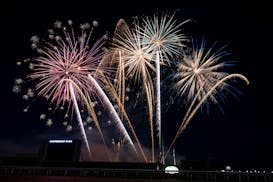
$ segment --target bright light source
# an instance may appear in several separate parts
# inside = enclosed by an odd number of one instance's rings
[[[72,143],[72,140],[49,140],[49,143]]]
[[[165,169],[165,173],[172,174],[174,174],[179,173],[179,169],[175,166],[167,166]]]
[[[227,165],[225,168],[226,171],[231,171],[231,166]]]

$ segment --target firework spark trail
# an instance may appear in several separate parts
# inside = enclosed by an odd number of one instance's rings
[[[137,135],[131,122],[128,115],[127,114],[124,108],[124,105],[121,103],[120,98],[117,93],[114,87],[109,80],[106,79],[105,81],[108,86],[108,90],[110,93],[114,98],[117,102],[119,107],[120,108],[122,113],[125,118],[125,119],[128,123],[131,130],[136,140],[138,147],[141,152],[143,158],[146,163],[148,162],[147,157],[144,152]]]
[[[156,101],[157,99],[156,106],[156,123],[158,132],[159,144],[159,150],[161,153],[161,136],[162,138],[161,133],[161,101],[160,84],[160,66],[159,53],[157,50],[156,57],[156,71],[157,69],[156,74]]]
[[[138,155],[137,151],[131,139],[131,138],[128,133],[119,117],[110,101],[102,89],[94,78],[89,74],[88,73],[88,77],[90,81],[95,87],[98,91],[98,94],[100,94],[102,98],[102,99],[106,104],[107,106],[113,114],[114,116],[114,120],[115,120],[119,130],[129,143],[137,155]]]
[[[81,90],[72,80],[64,79],[64,81],[69,81],[71,85],[72,83],[73,85],[76,89],[79,94],[86,105],[89,113],[91,116],[99,132],[99,134],[101,138],[103,143],[108,156],[109,160],[112,161],[109,150],[108,150],[103,134],[96,115],[94,109],[92,105],[92,102],[90,98],[88,93],[86,94],[84,94]],[[74,94],[75,92],[73,88]]]
[[[139,34],[138,28],[139,30],[139,25],[135,24],[134,29],[130,29],[125,21],[121,19],[117,25],[122,27],[116,27],[115,35],[113,39],[114,51],[116,50],[121,51],[124,62],[124,69],[126,69],[126,76],[132,77],[135,83],[140,83],[142,84],[147,97],[147,102],[149,115],[151,136],[152,150],[154,151],[153,120],[153,96],[154,90],[150,73],[151,70],[156,72],[156,70],[152,63],[154,55],[155,54],[152,47],[144,44],[143,36]],[[154,152],[152,153],[153,162],[154,160]]]
[[[144,86],[147,100],[149,115],[150,127],[151,137],[152,153],[152,161],[153,163],[155,159],[154,146],[154,132],[153,125],[154,127],[153,122],[153,107],[152,103],[153,97],[151,89],[152,87],[149,83],[145,83]]]
[[[118,51],[119,55],[118,73],[117,78],[118,76],[118,83],[116,87],[117,87],[119,98],[121,98],[121,103],[124,108],[125,96],[125,75],[124,62],[121,55],[121,51]],[[120,110],[121,116],[121,120],[123,120],[123,114]]]
[[[181,32],[181,26],[191,20],[189,20],[179,23],[174,19],[175,13],[173,13],[170,17],[166,14],[162,14],[160,17],[156,15],[152,17],[147,17],[142,19],[143,23],[138,30],[139,30],[139,34],[143,36],[143,39],[146,45],[150,46],[156,54],[154,61],[156,65],[156,121],[157,133],[159,148],[160,156],[161,152],[161,140],[162,136],[161,125],[161,109],[160,80],[160,60],[162,65],[166,61],[169,65],[169,59],[175,55],[179,54],[179,48],[185,45],[183,43],[188,41],[187,36]],[[150,126],[153,127],[153,125]]]
[[[116,87],[118,91],[118,95],[116,92],[115,88],[111,83],[108,78],[108,77],[105,76],[104,73],[97,74],[100,70],[98,69],[96,73],[95,71],[94,77],[96,77],[98,74],[104,84],[104,86],[108,88],[108,90],[118,103],[118,107],[120,110],[120,114],[121,114],[120,118],[122,122],[123,121],[123,117],[125,117],[125,119],[128,123],[131,130],[135,138],[142,155],[145,161],[146,162],[147,162],[147,158],[145,154],[138,138],[136,134],[133,126],[124,108],[125,96],[125,75],[124,62],[121,55],[121,51],[118,51],[119,57],[119,65],[122,65],[118,67],[118,75],[117,73],[116,78],[118,81]],[[109,59],[112,60],[112,58],[107,57],[111,54],[105,54],[105,55],[100,63],[100,66],[98,67],[103,66],[104,62],[105,62],[109,63]],[[118,80],[117,78],[118,76]]]
[[[201,106],[206,100],[214,91],[219,85],[223,84],[226,80],[237,77],[241,79],[247,83],[248,86],[249,82],[248,79],[244,76],[240,74],[234,73],[236,74],[231,74],[225,77],[220,80],[212,87],[210,89],[202,98],[195,107],[191,113],[191,114],[188,115],[188,117],[185,117],[178,130],[170,146],[165,155],[165,159],[167,156],[174,144],[177,139],[186,127],[192,118],[196,113]],[[196,95],[196,97],[199,97],[199,95]],[[200,91],[202,88],[201,86]]]
[[[81,132],[83,136],[85,142],[89,155],[90,159],[92,159],[91,153],[89,145],[85,131],[83,124],[83,123],[79,109],[76,98],[74,90],[72,85],[70,82],[69,87],[71,88],[69,88],[71,93],[74,105],[76,112],[77,117],[80,125]]]
[[[124,61],[121,56],[121,52],[119,50],[120,64],[122,65],[121,70],[121,78],[124,78],[120,80],[122,80],[120,87],[122,87],[122,91],[121,93],[122,97],[121,102],[123,107],[124,107],[125,99],[125,90],[126,92],[125,85],[125,72],[124,65]],[[123,114],[122,117],[123,119]]]
[[[199,96],[201,92],[205,82],[203,83],[202,84],[200,88],[196,94],[196,95],[192,101],[191,100],[191,104],[187,110],[187,111],[182,122],[182,124],[185,120],[185,118],[187,118],[190,113],[190,110],[191,112],[193,105],[194,107],[195,102],[197,101],[200,96]]]
[[[93,107],[92,102],[90,98],[91,97],[87,97],[86,101],[85,101],[87,105],[87,110],[88,108],[89,113],[91,116],[98,130],[99,134],[101,138],[106,151],[109,159],[111,162],[112,160],[109,150],[108,150],[106,142],[101,129],[97,116]]]

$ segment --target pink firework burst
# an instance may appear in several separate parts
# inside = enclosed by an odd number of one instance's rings
[[[70,32],[67,28],[55,23],[57,28],[63,29],[64,39],[59,35],[54,35],[54,33],[51,29],[51,33],[49,37],[53,39],[53,42],[46,42],[45,46],[38,48],[40,55],[34,59],[33,67],[33,71],[28,77],[37,81],[36,88],[38,91],[38,95],[45,97],[51,101],[51,103],[55,103],[57,107],[62,106],[66,103],[72,104],[72,95],[70,89],[70,84],[72,83],[77,101],[82,102],[82,97],[80,93],[96,95],[95,94],[92,83],[88,81],[88,74],[93,75],[99,81],[103,73],[108,71],[105,65],[101,61],[103,54],[102,47],[104,44],[104,38],[97,40],[90,48],[89,44],[93,28],[89,28],[89,24],[84,24],[80,26],[81,30],[81,35],[77,38],[72,27],[70,25]],[[69,21],[69,25],[73,24]]]

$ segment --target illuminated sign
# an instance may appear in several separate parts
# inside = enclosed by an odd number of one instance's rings
[[[49,140],[49,143],[72,143],[72,140]]]

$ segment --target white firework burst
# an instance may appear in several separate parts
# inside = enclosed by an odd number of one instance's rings
[[[175,18],[175,12],[171,15],[166,14],[168,13],[164,13],[160,16],[159,16],[155,14],[151,17],[147,16],[141,19],[143,23],[142,23],[139,29],[140,33],[143,37],[143,42],[148,45],[153,47],[153,50],[159,52],[160,61],[162,62],[165,61],[169,63],[169,60],[174,56],[179,54],[179,47],[185,46],[184,43],[189,41],[188,36],[182,32],[182,25],[191,20],[187,20],[179,23]]]
[[[214,50],[216,44],[213,44],[210,48],[206,49],[206,44],[203,39],[199,47],[197,41],[192,43],[192,48],[182,50],[176,66],[177,71],[174,75],[175,84],[174,87],[176,91],[176,95],[181,99],[183,98],[186,99],[186,102],[190,103],[194,98],[197,94],[197,101],[200,101],[207,92],[220,80],[230,74],[224,70],[228,67],[234,66],[234,61],[224,61],[223,57],[225,57],[231,54],[223,49],[227,46],[224,46]],[[209,100],[213,102],[221,108],[218,100],[224,101],[225,94],[223,92],[224,90],[234,95],[237,90],[226,82],[224,82],[208,97],[207,101]],[[210,102],[206,102],[208,107]]]
[[[119,27],[121,27],[116,33],[114,37],[113,42],[115,49],[115,51],[120,51],[122,55],[122,59],[126,62],[124,64],[127,76],[129,76],[133,78],[135,82],[152,82],[151,78],[150,73],[151,70],[155,71],[155,68],[151,62],[152,62],[155,56],[153,49],[153,48],[145,43],[143,37],[140,33],[139,29],[139,25],[135,24],[133,28],[128,27],[128,26],[124,20],[120,20],[119,23],[124,25]]]

